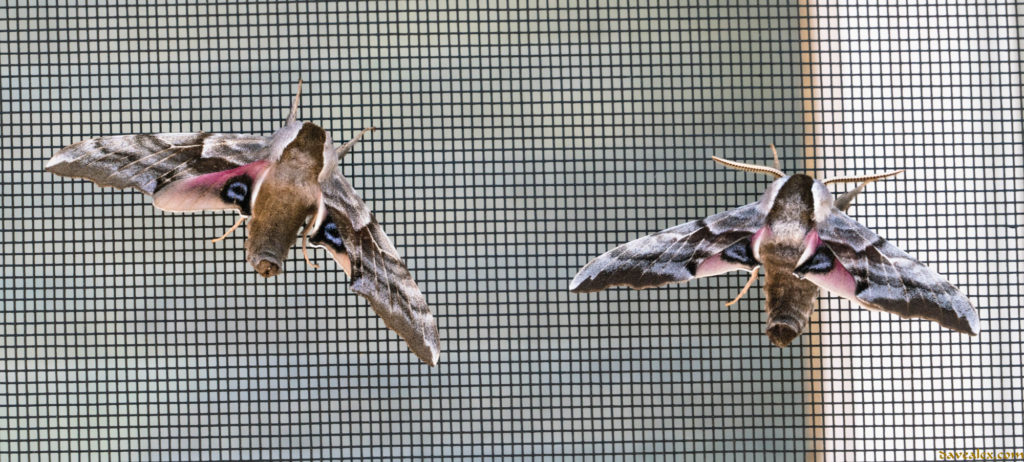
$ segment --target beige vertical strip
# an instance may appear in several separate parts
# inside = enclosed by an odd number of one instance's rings
[[[804,127],[803,132],[804,160],[805,170],[810,171],[814,169],[817,157],[815,147],[819,138],[817,122],[822,122],[820,67],[818,57],[816,8],[813,0],[799,0],[799,18],[801,57],[801,77]],[[824,384],[822,371],[825,363],[822,358],[820,310],[815,310],[809,322],[808,331],[803,335],[805,379],[804,383],[806,424],[805,437],[810,451],[806,454],[805,461],[825,460],[825,415]]]

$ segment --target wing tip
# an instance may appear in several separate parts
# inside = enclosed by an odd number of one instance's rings
[[[66,147],[60,150],[51,157],[47,162],[44,167],[46,171],[60,175],[67,176],[59,171],[61,166],[67,164],[67,152],[78,144]]]
[[[950,311],[957,316],[955,321],[948,327],[959,332],[973,336],[978,336],[981,330],[980,325],[980,318],[976,308],[965,295],[954,287],[952,290],[955,291],[954,300],[954,305]]]
[[[411,342],[401,334],[399,334],[405,341],[410,350],[423,362],[432,367],[436,367],[439,362],[441,354],[441,350],[438,338],[439,337],[435,325],[432,336],[422,336],[420,342]]]
[[[981,331],[980,324],[980,319],[976,309],[967,299],[960,294],[964,305],[955,305],[946,309],[942,314],[926,314],[918,312],[906,314],[901,314],[899,316],[910,319],[917,318],[933,321],[946,328],[964,334],[972,336],[978,336]]]
[[[586,279],[580,276],[583,274],[578,274],[574,278],[570,283],[568,290],[574,293],[580,293],[585,292],[579,288]]]
[[[52,169],[61,163],[60,156],[61,152],[59,152],[52,157],[52,158],[48,160],[44,167],[45,171],[52,172],[54,171]]]
[[[969,330],[963,332],[972,336],[977,336],[981,332],[980,325],[980,320],[976,310],[972,310],[966,318]]]
[[[579,294],[597,292],[605,288],[603,285],[595,283],[596,281],[588,275],[584,275],[582,270],[571,282],[568,289],[570,292]]]
[[[942,326],[962,334],[968,335],[974,337],[978,336],[980,332],[979,319],[975,316],[966,318],[959,318],[953,323],[940,323]]]
[[[436,367],[439,361],[441,353],[440,349],[434,349],[431,358],[427,361],[425,357],[424,360],[427,364],[432,367]]]
[[[82,140],[62,148],[55,153],[47,162],[44,167],[45,170],[50,172],[59,174],[63,176],[67,176],[62,173],[58,173],[54,169],[64,164],[68,163],[68,153],[78,150],[80,146],[86,143],[95,140],[93,139],[85,139],[87,140]]]

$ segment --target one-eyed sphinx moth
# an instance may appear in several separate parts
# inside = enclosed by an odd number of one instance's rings
[[[280,274],[283,263],[301,228],[302,250],[307,262],[306,243],[326,249],[350,277],[352,290],[368,299],[375,312],[406,341],[410,349],[423,361],[433,366],[441,355],[437,325],[424,298],[394,246],[358,194],[336,165],[370,127],[337,149],[321,126],[296,120],[301,89],[301,81],[285,125],[270,136],[200,133],[111,136],[85,140],[59,150],[46,165],[46,170],[62,176],[88,179],[99,185],[122,189],[131,187],[153,197],[154,206],[167,211],[237,210],[242,216],[220,241],[250,217],[245,248],[248,262],[265,278]]]
[[[819,286],[872,310],[892,312],[905,318],[925,318],[959,332],[975,335],[979,332],[979,317],[974,307],[963,294],[943,278],[844,213],[856,195],[870,182],[897,174],[903,170],[873,175],[834,178],[820,181],[803,174],[787,175],[780,171],[776,154],[775,168],[738,163],[713,157],[715,161],[733,168],[772,175],[777,178],[757,202],[658,232],[617,247],[591,261],[580,270],[570,285],[572,292],[595,292],[613,285],[644,289],[737,270],[748,270],[753,273],[741,296],[756,279],[758,267],[764,266],[767,321],[766,334],[775,345],[784,347],[802,332],[812,313]],[[836,182],[858,182],[863,183],[836,200],[825,185]]]

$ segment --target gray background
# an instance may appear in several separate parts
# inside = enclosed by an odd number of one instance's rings
[[[521,457],[648,454],[665,457],[935,459],[941,450],[1024,450],[1020,277],[1024,166],[1018,12],[1012,2],[966,7],[696,7],[675,2],[531,4],[438,2],[135,4],[90,8],[12,4],[0,16],[2,104],[2,325],[0,454],[159,460]],[[42,165],[59,148],[88,137],[116,134],[200,131],[266,134],[281,126],[298,78],[306,81],[300,115],[344,141],[366,126],[378,126],[340,166],[383,223],[435,311],[444,341],[440,366],[428,368],[350,290],[345,275],[319,250],[320,271],[306,267],[296,246],[282,276],[265,281],[244,262],[243,231],[211,244],[236,219],[233,213],[168,214],[152,208],[149,197],[46,174]],[[948,277],[968,294],[981,311],[983,335],[970,339],[930,323],[870,312],[826,294],[809,330],[786,350],[771,347],[765,336],[761,281],[737,306],[723,308],[747,279],[739,273],[645,291],[619,289],[583,296],[565,291],[574,273],[593,256],[641,235],[754,201],[768,179],[714,166],[710,155],[770,165],[769,142],[779,146],[784,170],[823,177],[907,167],[904,177],[870,186],[850,214]]]

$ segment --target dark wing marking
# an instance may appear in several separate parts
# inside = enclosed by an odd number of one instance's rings
[[[938,274],[837,209],[817,228],[821,241],[840,263],[803,276],[825,289],[856,302],[869,309],[890,312],[905,318],[920,318],[932,320],[947,328],[974,335],[979,332],[979,319],[976,309],[960,291]]]
[[[617,247],[594,259],[581,269],[569,286],[572,292],[590,292],[602,290],[610,286],[628,286],[638,290],[739,269],[751,270],[759,264],[753,257],[750,247],[751,237],[764,226],[765,216],[758,208],[756,202],[745,206],[671,228],[638,239]]]
[[[271,137],[251,135],[200,133],[113,136],[85,140],[61,149],[46,165],[46,170],[62,176],[88,179],[103,187],[111,186],[120,189],[132,187],[151,196],[170,183],[210,173],[234,169],[265,158]]]
[[[384,321],[387,326],[399,334],[418,357],[431,366],[435,365],[440,355],[440,345],[437,325],[423,295],[388,237],[350,184],[339,172],[335,171],[329,179],[321,183],[324,207],[315,230],[311,230],[311,244],[326,248],[338,263],[349,273],[354,291],[368,299],[373,309]]]

